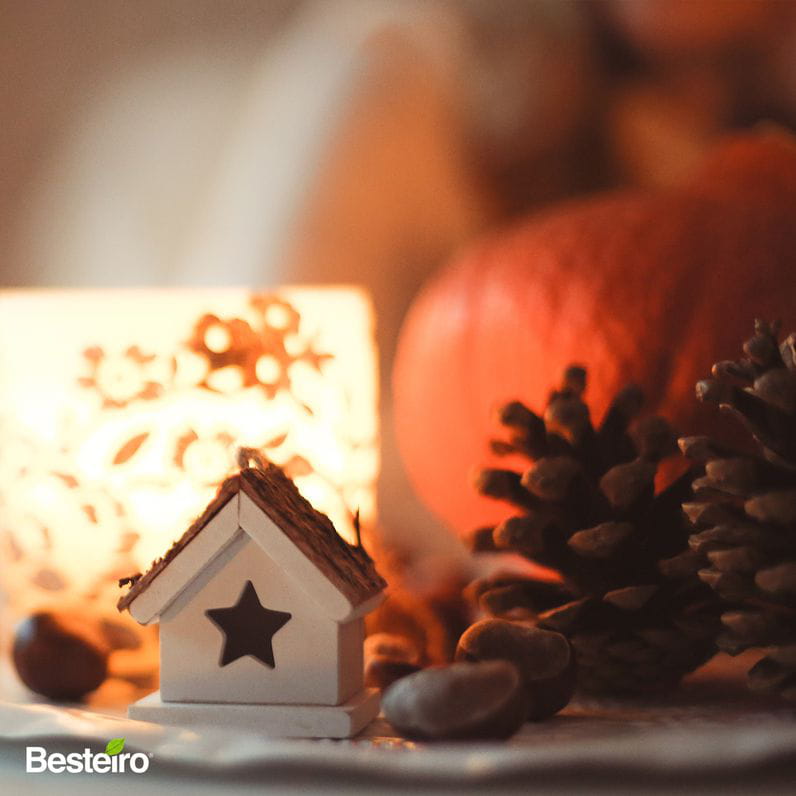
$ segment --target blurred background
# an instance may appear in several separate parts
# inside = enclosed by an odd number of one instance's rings
[[[421,535],[427,560],[457,554],[459,547],[413,499],[396,453],[390,425],[390,369],[401,319],[423,280],[467,242],[515,217],[564,198],[618,186],[663,187],[681,180],[720,133],[769,120],[796,127],[796,3],[789,0],[392,0],[291,0],[245,1],[4,0],[0,5],[0,285],[5,286],[205,285],[357,282],[370,288],[378,314],[382,375],[383,471],[379,500],[383,531],[396,547],[412,551]]]

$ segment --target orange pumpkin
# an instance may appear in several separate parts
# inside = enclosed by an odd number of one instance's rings
[[[665,413],[685,433],[708,427],[693,396],[694,384],[714,360],[730,356],[753,317],[781,318],[787,325],[796,323],[793,289],[796,276],[796,139],[776,129],[726,138],[690,182],[676,190],[654,193],[624,192],[568,203],[499,233],[464,253],[425,286],[410,309],[400,336],[393,377],[396,436],[408,473],[419,495],[438,516],[461,533],[503,517],[504,508],[476,495],[469,482],[473,468],[489,464],[487,442],[494,428],[492,411],[498,404],[516,398],[539,410],[566,365],[579,361],[589,367],[588,401],[598,420],[616,390],[631,380],[644,387],[651,409]]]

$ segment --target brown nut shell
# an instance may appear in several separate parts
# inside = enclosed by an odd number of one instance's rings
[[[526,695],[522,679],[514,666],[506,661],[491,661],[482,663],[457,663],[441,667],[431,667],[405,677],[392,685],[383,695],[382,703],[385,717],[399,731],[411,738],[442,740],[505,738],[510,736],[523,724],[527,712]]]
[[[12,655],[15,666],[21,680],[31,690],[52,700],[78,700],[101,685],[107,674],[107,648],[98,632],[78,616],[62,612],[39,612],[22,621],[16,629]]]
[[[528,719],[535,720],[548,718],[566,706],[571,699],[575,686],[576,665],[570,644],[563,635],[522,623],[499,619],[486,619],[473,624],[460,638],[456,653],[456,660],[474,662],[500,659],[512,662],[522,676],[528,696]]]
[[[367,687],[384,690],[400,679],[421,670],[420,665],[379,655],[374,655],[366,658],[364,679]]]
[[[401,635],[383,632],[379,632],[369,635],[364,641],[364,654],[366,659],[372,656],[386,657],[392,660],[415,664],[420,664],[421,653],[418,647],[410,638]]]

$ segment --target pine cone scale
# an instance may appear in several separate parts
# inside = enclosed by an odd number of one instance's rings
[[[487,580],[478,591],[478,606],[494,615],[524,612],[544,628],[564,633],[572,642],[579,668],[579,685],[586,690],[645,691],[672,684],[715,652],[714,640],[718,627],[718,600],[697,574],[705,559],[690,549],[681,503],[690,496],[691,474],[682,477],[656,496],[655,481],[660,460],[677,451],[676,438],[668,423],[658,417],[636,419],[643,401],[638,387],[628,387],[617,396],[596,431],[584,400],[585,371],[577,366],[566,372],[561,388],[553,393],[542,417],[514,401],[497,414],[510,435],[508,443],[493,444],[493,450],[525,454],[532,462],[522,474],[494,469],[482,471],[476,483],[483,494],[506,501],[521,511],[492,530],[493,548],[518,553],[562,573],[564,594],[557,604],[542,607],[519,588]],[[482,530],[475,537],[479,549],[489,549]],[[742,510],[741,504],[725,517]]]
[[[751,689],[778,693],[796,701],[796,653],[796,608],[796,335],[778,344],[778,325],[756,320],[754,336],[742,346],[746,356],[735,362],[721,362],[713,366],[713,378],[697,383],[697,396],[704,401],[716,401],[738,417],[759,445],[758,455],[732,453],[704,438],[685,438],[679,443],[683,452],[704,464],[705,474],[694,483],[695,499],[682,507],[693,525],[690,546],[709,565],[697,573],[727,603],[722,618],[723,630],[716,641],[721,649],[733,654],[755,647],[766,647],[766,655],[749,671],[748,678]]]

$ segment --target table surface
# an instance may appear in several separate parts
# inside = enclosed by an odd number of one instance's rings
[[[151,752],[151,769],[143,775],[115,775],[113,792],[191,794],[218,793],[393,793],[420,792],[491,793],[650,792],[793,793],[796,789],[796,708],[776,699],[749,694],[742,679],[751,656],[730,659],[721,655],[666,696],[619,700],[578,699],[550,721],[526,724],[508,743],[418,744],[401,739],[382,718],[353,741],[285,741],[217,731],[179,731],[122,719],[124,706],[106,692],[96,704],[57,707],[29,702],[29,695],[5,681],[6,702],[0,710],[0,793],[107,793],[107,775],[29,775],[24,772],[24,747],[32,742],[58,752],[100,745],[110,737],[126,737],[126,749]]]

